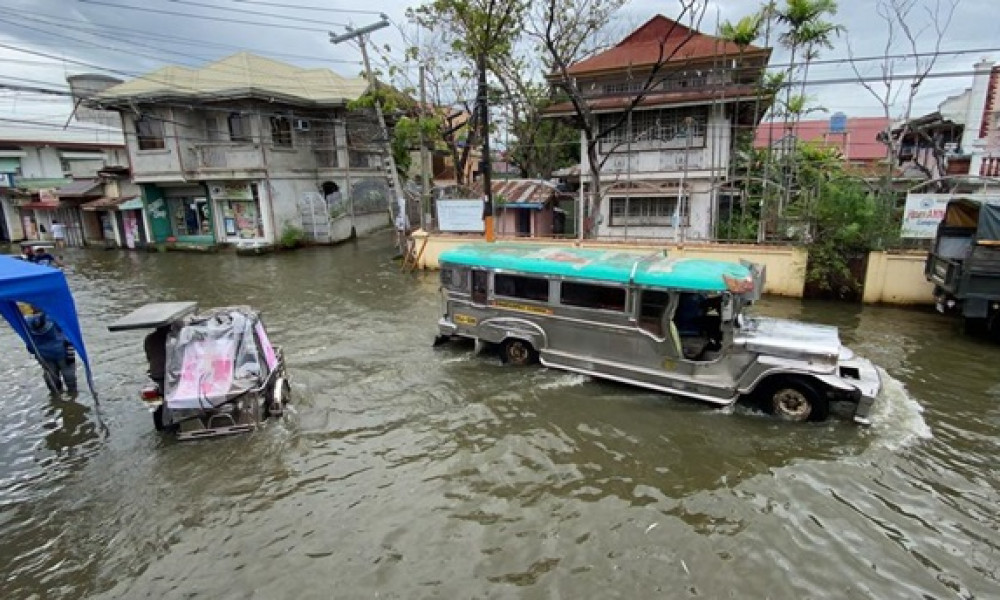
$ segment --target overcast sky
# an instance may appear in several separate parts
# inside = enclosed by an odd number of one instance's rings
[[[405,9],[415,1],[391,0],[368,4],[341,0],[4,0],[0,18],[0,83],[65,90],[65,76],[92,71],[128,79],[167,64],[195,66],[244,50],[286,61],[304,67],[326,67],[346,76],[361,72],[360,53],[355,45],[330,45],[326,31],[343,32],[345,24],[363,25],[377,21],[377,15],[345,12],[331,6],[357,11],[376,6],[411,37],[416,31],[406,23]],[[920,90],[913,114],[932,112],[943,98],[961,91],[970,84],[972,65],[984,58],[1000,61],[1000,21],[997,17],[997,0],[960,0],[941,49],[966,53],[940,57],[934,71],[943,76],[927,80]],[[823,50],[819,60],[847,58],[849,39],[856,57],[883,55],[887,28],[874,10],[875,0],[840,0],[840,13],[833,19],[847,28],[847,34],[835,39],[835,49]],[[882,109],[856,82],[836,85],[832,81],[853,77],[849,64],[814,64],[809,79],[818,83],[807,91],[817,105],[853,116],[878,115]],[[0,90],[0,119],[30,120],[69,114],[70,102],[66,98]],[[633,0],[611,26],[626,29],[660,13],[672,18],[679,10],[676,0]],[[713,34],[719,21],[746,16],[759,6],[759,0],[712,0],[700,28]],[[402,61],[404,43],[396,26],[374,33],[373,42],[391,45],[394,60]],[[918,51],[932,52],[936,36],[928,29],[921,38]],[[915,10],[913,25],[918,31],[928,25],[926,14]],[[776,46],[771,64],[778,65],[787,61],[787,52]],[[878,76],[879,68],[876,63],[864,63],[863,73]],[[221,20],[268,23],[263,26]],[[290,7],[324,7],[324,11]],[[933,4],[933,0],[915,0],[920,3]]]

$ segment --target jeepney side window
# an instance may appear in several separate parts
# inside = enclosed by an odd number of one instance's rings
[[[496,273],[494,277],[494,291],[495,295],[529,300],[541,302],[549,302],[549,284],[548,279]]]
[[[643,329],[656,336],[661,338],[665,336],[664,325],[664,315],[670,304],[670,295],[667,291],[647,290],[640,290],[638,326]]]
[[[625,288],[600,285],[562,281],[561,286],[560,301],[562,305],[584,308],[624,312],[626,304],[626,292]]]
[[[457,268],[442,268],[440,277],[442,286],[451,291],[468,291],[468,270]]]
[[[477,304],[481,304],[485,305],[487,300],[488,276],[488,272],[481,270],[472,270],[472,288],[471,292],[472,301]]]

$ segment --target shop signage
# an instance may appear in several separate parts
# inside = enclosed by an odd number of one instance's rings
[[[209,184],[209,190],[213,199],[242,200],[248,201],[253,200],[253,195],[251,189],[250,184],[246,182],[215,182]]]
[[[947,203],[951,200],[959,197],[949,194],[917,194],[911,193],[907,195],[902,224],[901,237],[913,239],[934,239],[939,223],[943,220]],[[1000,201],[1000,195],[977,195],[964,195],[960,197],[986,201]]]
[[[39,198],[40,202],[47,203],[58,203],[59,201],[57,190],[54,188],[39,189]]]
[[[0,173],[0,188],[9,188],[14,187],[14,174],[10,173]]]

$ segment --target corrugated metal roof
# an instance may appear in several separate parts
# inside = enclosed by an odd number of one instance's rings
[[[517,179],[499,180],[490,182],[494,200],[502,198],[505,204],[529,204],[543,206],[557,197],[563,195],[554,184],[543,180]]]
[[[167,98],[216,99],[220,97],[273,97],[292,102],[321,105],[340,105],[360,97],[367,88],[367,82],[361,78],[345,78],[327,69],[306,69],[245,52],[241,52],[197,69],[175,66],[165,67],[106,90],[94,98],[97,103],[111,105],[132,99],[147,100]]]
[[[56,190],[56,194],[61,198],[79,198],[98,195],[91,193],[103,185],[94,179],[81,179],[75,180],[68,184],[60,187]]]
[[[110,197],[104,197],[81,204],[80,208],[86,211],[93,211],[116,208],[122,204],[136,198],[138,196],[133,195],[116,198]]]
[[[639,68],[652,65],[666,57],[673,63],[723,55],[737,56],[742,52],[736,44],[691,29],[661,15],[656,15],[614,47],[572,65],[568,69],[569,74],[574,75],[626,68]],[[742,51],[743,56],[754,53],[771,52],[767,49],[750,45]],[[666,41],[661,51],[660,41],[665,37]]]

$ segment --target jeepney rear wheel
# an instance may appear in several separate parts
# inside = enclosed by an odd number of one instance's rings
[[[765,388],[764,400],[765,406],[769,413],[782,420],[795,422],[816,421],[823,421],[828,417],[829,409],[829,402],[813,385],[799,378],[789,378],[785,377],[776,380]]]
[[[538,353],[529,342],[516,338],[509,338],[502,343],[500,350],[500,355],[501,361],[505,364],[511,364],[517,366],[523,366],[535,363],[538,359]]]

